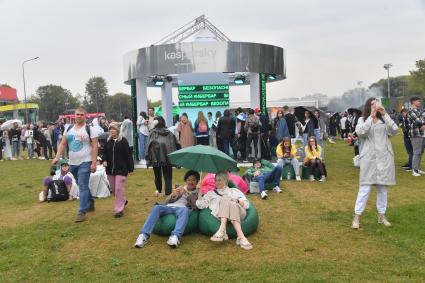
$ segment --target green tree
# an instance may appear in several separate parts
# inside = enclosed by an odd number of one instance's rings
[[[108,90],[106,82],[104,78],[100,77],[93,77],[88,80],[85,90],[86,94],[84,101],[84,103],[87,108],[89,112],[101,112],[106,110],[106,99],[108,94]]]
[[[39,114],[40,120],[52,121],[56,121],[58,119],[58,115],[62,113],[66,110],[75,108],[81,103],[78,99],[72,95],[70,91],[58,85],[54,85],[50,84],[50,85],[41,86],[37,89],[36,94],[30,97],[28,101],[39,104]]]
[[[397,77],[390,77],[390,96],[393,97],[399,97],[409,95],[408,88],[409,80],[409,76],[399,76]],[[378,88],[382,89],[383,93],[383,96],[388,97],[388,80],[386,79],[382,79],[377,82],[373,83],[369,88],[371,89],[374,88]]]
[[[417,69],[418,70],[410,71],[411,77],[411,83],[409,87],[410,90],[416,94],[419,94],[424,95],[425,93],[425,59],[421,59],[423,60],[418,60],[415,65]]]
[[[123,93],[117,93],[112,96],[107,96],[106,99],[106,116],[113,119],[118,121],[122,121],[123,120],[125,116],[132,117],[132,115],[131,110],[132,112],[131,103],[131,99],[130,95]]]

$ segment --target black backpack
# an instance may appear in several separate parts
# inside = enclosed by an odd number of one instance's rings
[[[90,127],[89,125],[85,125],[85,128],[91,142],[91,134]],[[66,130],[66,132],[69,132],[74,126],[74,124],[71,124]]]
[[[49,190],[49,194],[48,201],[65,201],[69,199],[69,194],[66,186],[63,180],[55,180],[50,183],[48,190]]]

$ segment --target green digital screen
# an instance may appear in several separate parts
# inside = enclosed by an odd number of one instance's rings
[[[216,100],[214,101],[179,101],[179,107],[216,107],[229,106],[229,101],[227,100]]]
[[[195,93],[204,92],[228,92],[229,90],[229,85],[189,85],[187,86],[179,86],[178,89],[179,93],[192,93],[197,92]]]
[[[179,86],[178,91],[179,107],[218,107],[229,106],[229,85],[219,84],[215,85],[193,85]]]
[[[179,93],[178,97],[179,101],[194,100],[203,100],[222,99],[227,99],[229,98],[229,94],[227,93],[195,93],[181,94]]]
[[[267,78],[266,74],[261,73],[259,76],[260,82],[260,109],[262,114],[266,114],[267,113],[266,98],[266,78]]]

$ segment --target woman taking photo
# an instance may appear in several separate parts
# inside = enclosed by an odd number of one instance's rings
[[[381,105],[377,105],[375,98],[369,98],[366,102],[363,117],[359,118],[356,128],[356,132],[360,141],[360,172],[359,189],[355,206],[355,214],[352,223],[352,229],[359,229],[360,225],[360,217],[366,206],[372,185],[375,185],[377,189],[377,197],[378,223],[382,224],[388,228],[392,224],[386,219],[385,214],[387,206],[387,190],[389,185],[395,185],[395,175],[394,154],[391,143],[389,138],[397,133],[398,127],[394,121],[389,116]]]
[[[301,180],[299,173],[299,163],[297,159],[297,150],[295,144],[291,144],[291,139],[288,137],[284,137],[281,142],[276,148],[276,155],[278,159],[278,164],[279,164],[283,167],[288,164],[292,164],[296,177],[297,182],[298,181],[302,181]]]
[[[134,170],[134,165],[129,145],[126,139],[120,135],[119,128],[116,123],[111,123],[109,126],[109,136],[104,149],[103,161],[106,168],[106,172],[111,190],[115,197],[114,204],[114,217],[118,218],[123,216],[124,207],[127,203],[125,196],[125,190],[124,188],[127,175]]]
[[[199,145],[209,145],[209,130],[208,121],[205,117],[202,111],[198,111],[198,118],[195,120],[194,127],[196,139],[196,143]]]

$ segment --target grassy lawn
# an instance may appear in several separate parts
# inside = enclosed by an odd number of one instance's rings
[[[167,237],[152,236],[150,244],[141,250],[132,247],[151,206],[158,200],[154,196],[153,170],[137,170],[129,179],[127,185],[127,197],[129,201],[125,216],[120,219],[113,219],[113,198],[96,200],[96,212],[89,214],[89,220],[80,224],[73,223],[78,205],[76,201],[40,204],[37,199],[43,177],[49,172],[49,162],[38,160],[0,162],[0,282],[7,282],[84,281],[107,282],[135,281],[198,282],[234,281],[275,282],[425,282],[425,176],[414,178],[399,167],[407,160],[400,134],[392,140],[396,155],[397,186],[390,188],[388,216],[394,227],[388,229],[377,224],[375,204],[377,194],[373,191],[362,221],[363,228],[357,232],[350,229],[353,207],[358,188],[358,170],[352,166],[353,149],[341,141],[334,145],[326,145],[326,160],[329,177],[326,183],[285,181],[280,184],[285,189],[281,195],[269,193],[269,200],[263,201],[256,195],[248,196],[260,213],[260,226],[256,233],[248,237],[255,247],[252,251],[245,251],[235,245],[234,239],[221,244],[211,243],[208,237],[198,234],[189,235],[183,238],[182,245],[177,249],[170,249],[166,244]],[[185,171],[174,169],[174,182],[183,183],[182,178]]]

